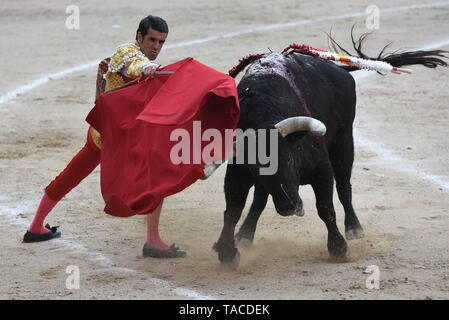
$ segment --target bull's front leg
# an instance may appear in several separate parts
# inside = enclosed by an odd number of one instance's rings
[[[218,240],[213,246],[214,250],[218,252],[218,256],[221,263],[231,264],[236,268],[238,265],[238,259],[239,257],[237,248],[235,247],[234,234],[236,225],[240,218],[245,205],[249,190],[252,185],[252,177],[244,165],[228,164],[225,179],[225,185],[224,187],[226,203],[226,209],[224,213],[224,223],[222,231]]]
[[[336,216],[333,203],[333,174],[332,169],[329,163],[324,164],[319,166],[314,175],[313,179],[312,187],[314,191],[316,199],[316,207],[319,215],[327,227],[328,233],[328,241],[327,246],[331,257],[340,261],[348,261],[350,253],[349,248],[344,238],[339,231],[336,222]]]
[[[239,244],[248,248],[253,241],[255,233],[258,220],[262,212],[265,208],[267,203],[268,197],[268,193],[261,184],[257,184],[255,185],[253,202],[246,218],[235,237]]]

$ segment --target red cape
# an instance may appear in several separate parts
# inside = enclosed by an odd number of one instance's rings
[[[221,133],[223,147],[222,156],[214,157],[223,160],[231,148],[228,141],[225,147],[225,129],[235,129],[239,116],[239,103],[234,79],[200,63],[190,57],[165,67],[160,71],[173,71],[172,75],[156,75],[153,79],[100,95],[86,120],[91,125],[101,134],[101,191],[106,204],[104,211],[113,216],[127,217],[137,214],[147,214],[153,211],[165,197],[180,192],[203,176],[204,161],[193,163],[193,149],[188,163],[174,164],[170,158],[170,152],[175,145],[179,145],[181,139],[170,141],[170,134],[176,129],[185,129],[192,139],[194,135],[194,121],[201,121],[201,133],[212,127]],[[202,151],[211,141],[202,141],[199,145]],[[194,147],[194,142],[190,141],[190,148]]]

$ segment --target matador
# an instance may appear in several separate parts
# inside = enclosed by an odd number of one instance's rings
[[[152,61],[156,59],[164,44],[168,34],[168,27],[166,21],[159,17],[149,15],[141,21],[136,33],[136,42],[119,46],[112,56],[101,61],[98,68],[96,98],[102,93],[106,93],[144,75],[152,77],[159,66]],[[100,164],[101,156],[101,136],[94,128],[90,127],[87,134],[87,140],[84,146],[69,163],[65,169],[47,186],[34,218],[23,239],[24,242],[32,242],[45,241],[61,236],[61,232],[48,224],[43,225],[45,219],[50,212],[63,197],[74,188]],[[154,211],[147,215],[147,237],[143,249],[143,255],[157,258],[184,257],[186,252],[177,248],[173,245],[169,246],[160,238],[158,227],[163,201],[159,205]]]

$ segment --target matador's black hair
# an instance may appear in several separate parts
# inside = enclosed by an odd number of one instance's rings
[[[156,16],[148,15],[148,16],[141,20],[139,24],[139,26],[136,32],[136,41],[138,32],[141,32],[143,38],[146,35],[149,29],[150,28],[162,33],[168,33],[168,26],[165,20],[161,18]]]

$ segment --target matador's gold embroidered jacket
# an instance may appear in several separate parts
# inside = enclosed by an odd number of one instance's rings
[[[113,55],[109,64],[107,73],[105,74],[106,84],[105,93],[125,83],[123,76],[128,75],[129,78],[137,78],[141,75],[145,66],[151,63],[149,59],[142,53],[136,41],[134,44],[126,44],[119,46],[117,50]],[[123,72],[125,69],[126,73]]]
[[[128,44],[120,45],[112,56],[108,66],[108,70],[104,76],[106,81],[105,88],[105,92],[107,92],[122,85],[128,81],[141,76],[143,72],[143,67],[152,62],[141,52],[137,42],[136,41],[134,44]],[[93,127],[91,130],[91,136],[93,141],[98,148],[101,149],[101,141],[100,134]]]

